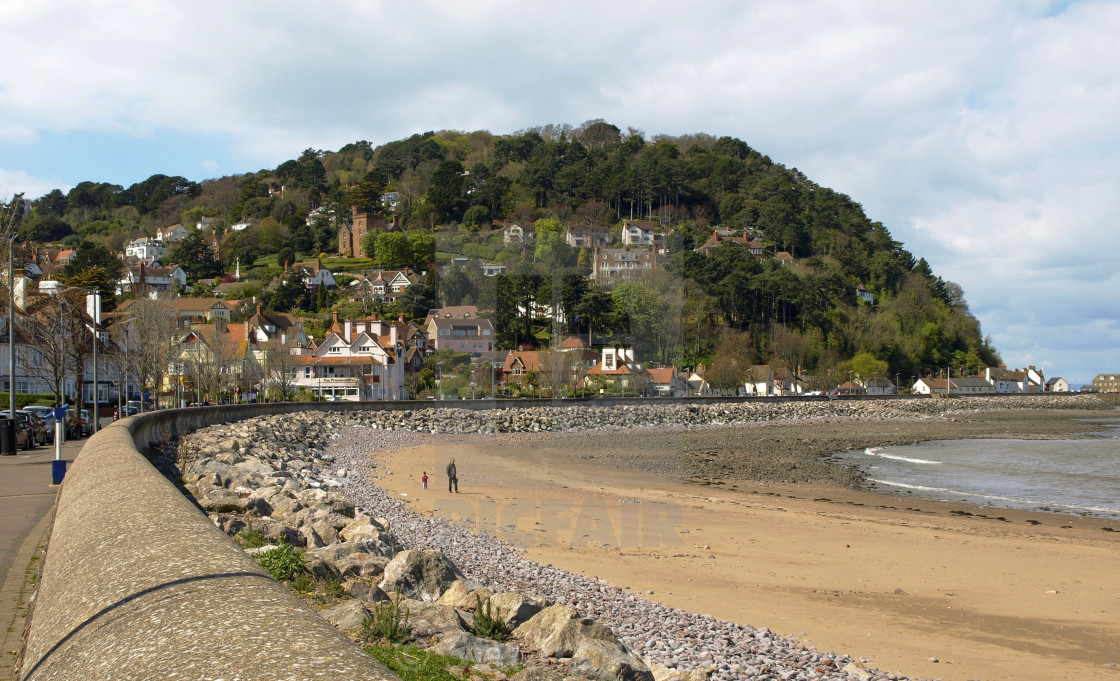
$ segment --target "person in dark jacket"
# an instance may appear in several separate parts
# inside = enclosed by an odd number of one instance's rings
[[[446,471],[448,477],[449,493],[453,491],[459,493],[458,486],[457,470],[454,458],[452,458],[447,466]]]

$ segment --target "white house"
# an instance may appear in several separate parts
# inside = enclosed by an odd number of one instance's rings
[[[1045,382],[1045,392],[1070,392],[1070,385],[1063,377],[1052,377]]]
[[[503,241],[504,245],[529,243],[535,241],[535,232],[526,230],[516,224],[506,227],[503,231]]]
[[[315,290],[321,287],[332,289],[336,287],[336,283],[332,272],[322,266],[321,260],[319,260],[313,265],[302,266],[303,275],[302,279],[305,284]]]
[[[650,378],[649,392],[654,395],[662,397],[684,397],[688,395],[689,389],[689,383],[685,380],[684,376],[671,367],[664,368],[651,368],[646,370]]]
[[[253,226],[259,222],[255,219],[245,219],[235,224],[231,225],[229,229],[235,232],[243,231]]]
[[[483,276],[490,277],[497,276],[506,273],[506,266],[503,264],[481,263],[479,265]]]
[[[143,238],[134,240],[127,245],[125,251],[125,257],[134,256],[140,259],[153,258],[161,258],[165,256],[167,252],[166,246],[162,240],[145,237]]]
[[[622,243],[627,246],[654,246],[655,238],[653,227],[644,227],[636,223],[629,222],[625,222],[623,226],[622,235]]]
[[[865,394],[870,395],[889,395],[898,393],[897,387],[887,377],[873,377],[865,379],[860,378],[856,381],[864,387]]]
[[[574,248],[591,248],[608,245],[610,236],[608,231],[602,230],[598,230],[586,225],[571,225],[566,229],[565,238],[565,243]]]
[[[859,299],[868,304],[874,304],[874,294],[862,284],[857,285],[856,294]]]
[[[911,389],[911,393],[928,395],[936,393],[943,394],[947,394],[949,390],[949,385],[947,380],[943,378],[924,377],[916,380]]]
[[[176,224],[168,227],[163,227],[156,231],[156,238],[166,243],[176,243],[180,241],[190,233],[180,224]]]
[[[403,337],[399,332],[400,322],[388,322],[381,320],[339,321],[336,312],[331,329],[321,343],[311,351],[293,351],[292,384],[296,389],[303,388],[325,399],[341,401],[379,400],[396,400],[405,398],[404,384]]]
[[[173,265],[166,267],[148,267],[144,263],[127,267],[116,287],[118,295],[128,294],[134,290],[141,290],[146,294],[153,295],[160,292],[166,292],[187,288],[187,276],[184,270],[178,265]]]

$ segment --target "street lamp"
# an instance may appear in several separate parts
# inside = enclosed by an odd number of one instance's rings
[[[439,392],[439,400],[443,401],[444,397],[442,387],[442,366],[443,362],[437,362],[437,389]]]

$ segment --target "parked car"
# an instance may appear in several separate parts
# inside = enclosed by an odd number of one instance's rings
[[[80,422],[79,437],[86,437],[92,434],[92,415],[90,411],[85,409],[80,409]]]
[[[56,428],[55,424],[54,409],[50,407],[42,406],[28,406],[24,410],[36,415],[45,425],[48,443],[54,442]]]
[[[22,410],[16,410],[16,446],[31,449],[41,444],[46,445],[45,424],[32,413]],[[0,412],[0,418],[11,418],[9,410]]]

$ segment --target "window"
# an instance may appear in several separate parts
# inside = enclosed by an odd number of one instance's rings
[[[328,349],[328,352],[332,354],[337,354],[341,353],[341,347],[339,346],[335,346]]]

